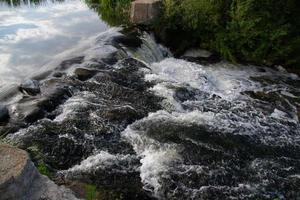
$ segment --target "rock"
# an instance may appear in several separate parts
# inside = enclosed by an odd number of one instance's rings
[[[56,72],[55,72],[51,75],[54,77],[59,78],[65,76],[66,74],[62,72],[58,71]]]
[[[40,92],[40,86],[38,81],[36,80],[28,79],[30,80],[27,80],[19,86],[21,87],[19,88],[22,93],[25,93],[29,95],[34,95],[32,96],[39,94]]]
[[[219,61],[221,61],[220,60],[219,56],[213,53],[206,50],[200,49],[188,49],[181,57],[181,58],[187,60],[191,62],[195,62],[201,64],[208,64],[215,63]]]
[[[74,71],[74,73],[79,80],[84,81],[94,76],[97,72],[97,70],[92,70],[84,68],[76,68]]]
[[[23,120],[28,123],[30,123],[42,118],[45,113],[41,106],[47,102],[47,99],[43,97],[42,98],[30,97],[25,97],[19,101],[18,102],[14,107],[13,105],[12,114],[12,119],[19,119],[20,121],[24,121]]]
[[[60,187],[55,184],[45,176],[41,175],[36,168],[29,158],[28,154],[24,151],[20,149],[6,145],[1,144],[0,147],[0,200],[23,199],[39,200],[42,199],[52,200],[77,199],[70,190]]]
[[[58,67],[56,67],[56,70],[66,70],[72,66],[76,64],[80,64],[84,61],[84,57],[82,56],[78,56],[80,57],[76,57],[66,60],[62,61]]]
[[[0,124],[2,122],[6,122],[9,118],[9,112],[7,107],[3,105],[0,105]]]
[[[69,88],[62,80],[54,78],[43,81],[41,85],[40,90],[42,91],[41,95],[35,96],[25,96],[17,102],[12,107],[11,118],[13,122],[13,120],[20,121],[24,121],[28,123],[31,123],[45,116],[46,113],[52,111],[59,105],[71,96]]]
[[[126,121],[127,123],[131,123],[142,117],[143,116],[134,109],[134,108],[129,105],[125,105],[127,106],[122,106],[113,108],[109,110],[104,114],[105,118],[114,121]]]
[[[158,18],[160,13],[160,9],[162,2],[161,0],[137,0],[131,3],[131,22],[135,24],[151,24],[154,20]]]

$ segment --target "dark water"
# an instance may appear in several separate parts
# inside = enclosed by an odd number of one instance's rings
[[[17,91],[6,98],[2,96],[10,112],[10,120],[0,127],[0,134],[4,142],[13,144],[28,151],[36,165],[45,164],[51,173],[51,177],[56,183],[68,186],[80,197],[84,197],[81,193],[86,184],[95,185],[97,189],[96,199],[272,199],[300,199],[300,80],[297,75],[288,73],[282,68],[272,69],[261,67],[230,64],[224,61],[206,66],[174,58],[168,50],[157,43],[150,34],[134,29],[108,28],[83,2],[75,1],[40,3],[33,8],[23,5],[13,8],[3,7],[4,13],[25,13],[28,8],[34,13],[41,9],[61,9],[63,14],[70,14],[68,21],[73,22],[77,26],[65,22],[66,17],[54,23],[49,30],[54,31],[56,27],[63,27],[75,41],[65,46],[55,45],[51,46],[48,39],[40,41],[38,36],[31,35],[31,43],[28,48],[40,48],[48,54],[57,49],[43,70],[35,73],[34,78],[39,80],[41,93],[34,96]],[[39,33],[39,28],[23,25],[29,20],[41,23],[56,15],[52,13],[47,17],[20,18],[19,25],[11,32],[16,35],[19,30]],[[14,65],[11,60],[5,69],[16,68],[21,70],[22,66]],[[36,63],[41,62],[33,57],[27,57],[28,62]],[[11,44],[7,40],[3,46],[8,48]],[[4,83],[11,81],[3,74]],[[11,48],[11,53],[17,53],[17,49]],[[16,82],[20,81],[17,76],[12,75]],[[48,49],[41,46],[50,45]],[[34,71],[38,68],[28,67]],[[82,15],[90,17],[77,17]]]

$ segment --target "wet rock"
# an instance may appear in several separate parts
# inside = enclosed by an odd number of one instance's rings
[[[12,113],[12,121],[19,122],[25,120],[25,122],[30,123],[34,122],[39,119],[45,116],[46,113],[52,111],[59,105],[64,101],[71,96],[69,88],[62,79],[50,79],[45,81],[41,84],[39,88],[42,92],[39,96],[25,96],[21,99],[13,106]]]
[[[180,87],[182,88],[177,88],[175,92],[174,97],[177,101],[183,102],[189,100],[194,100],[195,98],[195,91],[189,90],[186,88],[184,88]]]
[[[205,64],[203,65],[215,63],[220,61],[220,57],[216,54],[213,53],[206,50],[200,49],[188,49],[181,57],[181,58],[187,60],[191,62],[195,62],[201,64]]]
[[[45,113],[42,108],[41,106],[48,101],[47,100],[46,98],[26,97],[22,99],[18,102],[18,104],[14,107],[13,111],[13,115],[12,117],[17,120],[25,120],[25,122],[33,122],[42,117],[43,117],[44,113]]]
[[[97,70],[92,70],[84,68],[76,68],[74,72],[74,73],[79,80],[84,81],[94,76],[97,72]]]
[[[74,58],[62,61],[61,64],[55,69],[61,70],[65,70],[72,66],[72,65],[77,64],[81,64],[84,60],[84,56],[80,56],[78,57],[74,57]]]
[[[71,192],[63,187],[60,187],[56,185],[46,177],[40,174],[33,164],[30,160],[28,155],[25,151],[6,145],[0,145],[0,200],[21,199],[25,199],[38,200],[42,199],[53,200],[70,200],[77,199]]]
[[[65,73],[61,72],[57,71],[59,72],[54,72],[52,76],[58,78],[63,77],[61,76],[67,75]]]
[[[29,95],[34,95],[32,96],[39,94],[40,92],[40,85],[38,81],[36,80],[28,79],[30,80],[27,80],[23,83],[21,84],[19,88],[21,92]]]
[[[142,117],[142,115],[137,112],[134,108],[128,105],[129,106],[124,106],[113,108],[107,111],[104,116],[108,119],[110,120],[117,121],[126,121],[127,123],[131,123],[138,119]]]
[[[0,104],[0,123],[3,122],[4,122],[8,121],[9,117],[9,112],[7,107],[3,105]]]
[[[114,37],[111,42],[112,42],[113,45],[118,47],[123,46],[127,47],[136,48],[140,47],[142,43],[142,40],[138,37],[136,36],[138,35],[129,34],[131,35],[122,35]]]

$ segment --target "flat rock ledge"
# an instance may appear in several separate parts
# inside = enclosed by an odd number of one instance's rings
[[[47,177],[40,174],[30,159],[26,151],[13,147],[4,144],[0,144],[0,200],[75,200],[77,199],[70,190],[63,187],[62,186],[58,186]]]

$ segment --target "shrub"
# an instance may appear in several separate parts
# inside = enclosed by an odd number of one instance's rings
[[[277,64],[284,64],[290,66],[299,65],[300,61],[299,55],[300,41],[299,25],[300,21],[300,10],[299,1],[295,0],[180,0],[164,0],[163,15],[157,30],[165,30],[169,37],[173,37],[170,33],[181,32],[182,39],[175,38],[177,41],[181,41],[177,46],[184,44],[183,47],[196,46],[219,52],[222,56],[231,61],[245,61],[260,64],[266,64],[270,65]]]

